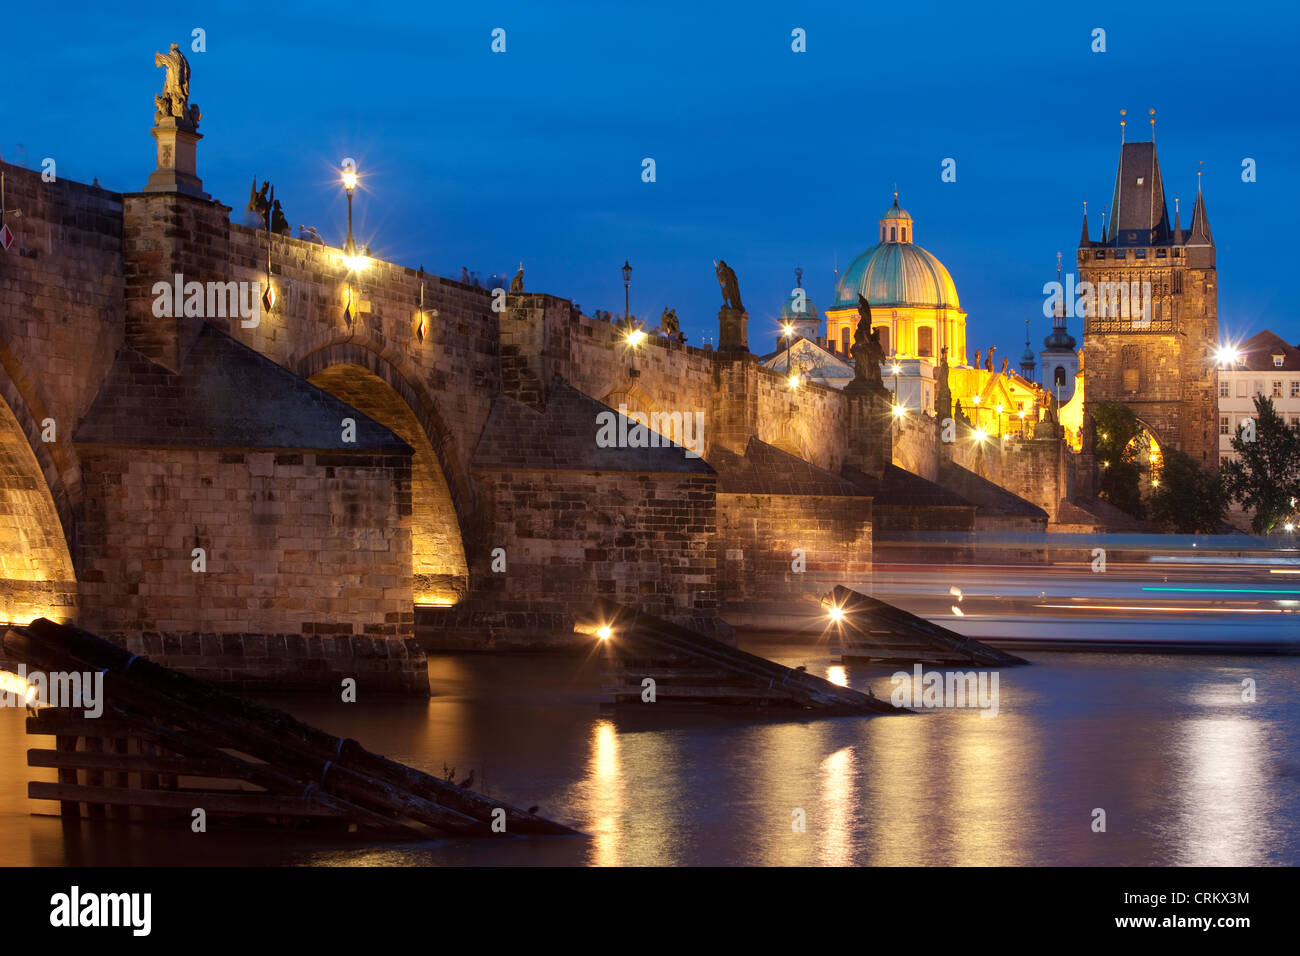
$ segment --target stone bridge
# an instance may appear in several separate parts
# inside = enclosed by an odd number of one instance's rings
[[[199,676],[246,685],[316,684],[361,675],[382,689],[424,689],[422,644],[483,647],[573,641],[573,622],[598,594],[718,633],[731,613],[757,600],[781,600],[870,573],[874,535],[916,528],[1043,527],[1069,493],[1067,451],[1054,437],[1002,449],[964,439],[943,447],[931,417],[894,421],[882,399],[812,385],[791,389],[783,376],[760,367],[735,324],[716,352],[652,336],[633,346],[615,325],[579,314],[567,300],[544,294],[510,293],[499,310],[488,291],[376,259],[353,271],[338,249],[231,224],[229,206],[173,191],[120,194],[3,165],[13,241],[0,269],[0,620],[66,619]],[[596,438],[603,411],[621,406],[633,413],[682,413],[703,424],[698,458],[677,447],[608,447]],[[236,311],[232,282],[263,292],[269,277],[275,302],[245,319]],[[181,295],[170,310],[159,303],[179,277]]]

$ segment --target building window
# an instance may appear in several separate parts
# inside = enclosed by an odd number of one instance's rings
[[[891,226],[890,229],[890,241],[896,241],[897,227]]]
[[[933,330],[928,327],[922,327],[918,329],[918,355],[922,357],[931,357],[933,349]]]
[[[1256,381],[1253,383],[1254,387],[1254,395],[1262,397],[1264,393],[1262,381]]]
[[[886,325],[876,326],[879,331],[879,339],[881,347],[884,353],[888,355],[890,351],[890,327]]]
[[[1123,389],[1128,392],[1137,392],[1140,386],[1139,365],[1139,349],[1135,346],[1124,346],[1121,350],[1122,375]]]
[[[1136,258],[1146,258],[1147,250],[1144,248],[1135,250],[1135,254]]]
[[[1228,381],[1224,380],[1219,382],[1219,397],[1230,397],[1230,384]]]
[[[907,227],[901,227],[901,239],[903,242],[907,242]]]
[[[1271,397],[1276,398],[1282,398],[1282,381],[1272,381]]]
[[[1290,398],[1300,398],[1300,379],[1290,381]]]
[[[1167,250],[1163,248],[1156,249],[1156,258],[1167,258]]]
[[[1273,363],[1275,368],[1279,368],[1283,367],[1284,361],[1284,355],[1279,354],[1275,354],[1273,357]]]
[[[885,242],[885,228],[882,224],[881,229],[881,242]]]
[[[1096,259],[1105,259],[1105,249],[1100,249],[1095,252],[1094,257]]]
[[[841,328],[841,336],[842,350],[845,355],[850,354],[850,331],[847,325]]]
[[[1220,427],[1219,431],[1221,435],[1229,435],[1231,432],[1230,416],[1220,416]]]
[[[1119,259],[1126,259],[1126,250],[1120,249],[1114,250],[1114,258]]]

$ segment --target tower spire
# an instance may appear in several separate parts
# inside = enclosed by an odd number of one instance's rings
[[[1175,218],[1174,241],[1175,245],[1182,245],[1184,240],[1180,218],[1180,198],[1175,196],[1175,207],[1176,211]]]
[[[1084,247],[1090,245],[1090,239],[1088,231],[1087,216],[1087,202],[1083,201],[1083,218],[1080,243],[1080,247]]]
[[[1057,286],[1061,291],[1057,306],[1053,324],[1055,328],[1062,328],[1064,324],[1064,287],[1062,284],[1062,254],[1059,250],[1056,255],[1057,261]]]
[[[1198,169],[1197,195],[1194,208],[1190,236],[1187,245],[1208,246],[1213,246],[1213,242],[1208,221],[1201,185],[1202,169]],[[1204,165],[1201,160],[1199,165]]]

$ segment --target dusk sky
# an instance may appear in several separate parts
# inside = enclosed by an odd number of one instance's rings
[[[1054,278],[1057,250],[1071,268],[1085,199],[1094,237],[1110,199],[1119,149],[1119,109],[1129,109],[1129,140],[1148,140],[1147,109],[1156,108],[1156,138],[1171,215],[1176,195],[1189,224],[1199,160],[1218,258],[1220,333],[1233,341],[1266,327],[1297,343],[1291,242],[1300,166],[1294,45],[1300,14],[1293,5],[995,5],[771,3],[539,4],[353,4],[348,13],[304,3],[157,5],[127,12],[112,4],[15,5],[6,12],[5,93],[0,102],[0,157],[32,167],[52,156],[60,177],[136,192],[154,167],[153,98],[163,84],[152,55],[177,41],[192,63],[192,99],[203,111],[197,168],[207,190],[242,221],[251,178],[272,180],[292,225],[315,225],[332,244],[343,241],[347,208],[336,170],[344,156],[355,156],[364,183],[356,201],[357,235],[379,257],[442,274],[510,272],[523,260],[527,288],[573,299],[586,311],[623,311],[622,263],[632,263],[631,310],[654,325],[664,306],[675,306],[692,345],[715,336],[720,298],[711,260],[725,257],[739,277],[754,352],[768,351],[797,265],[819,310],[832,300],[832,273],[870,245],[895,185],[915,221],[916,240],[949,267],[968,317],[970,352],[994,344],[1015,363],[1031,317],[1035,352],[1049,330],[1041,285]],[[194,27],[206,29],[207,52],[189,51]],[[806,30],[807,53],[791,52],[792,29]],[[491,52],[491,31],[506,29],[506,53]],[[1093,28],[1106,29],[1106,53],[1091,52]],[[941,162],[956,159],[957,182],[941,182]],[[655,159],[657,182],[642,183],[642,159]],[[1257,161],[1257,182],[1242,182],[1242,160]]]

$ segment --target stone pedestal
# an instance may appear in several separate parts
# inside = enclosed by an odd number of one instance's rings
[[[157,168],[150,175],[142,191],[146,193],[179,193],[206,200],[212,198],[202,190],[202,183],[196,173],[196,143],[202,136],[191,123],[169,116],[157,121],[151,133],[157,142]]]
[[[885,470],[892,462],[893,453],[892,416],[888,393],[865,382],[851,382],[843,391],[850,398],[849,405],[848,440],[845,450],[845,462],[870,476],[883,477]]]
[[[748,352],[747,335],[747,312],[723,306],[718,312],[719,324],[718,352]]]

